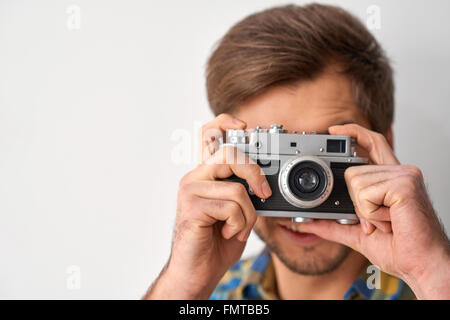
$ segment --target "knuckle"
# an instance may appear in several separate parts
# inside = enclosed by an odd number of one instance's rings
[[[250,173],[251,177],[256,179],[263,180],[265,177],[263,172],[261,168],[257,164],[253,163],[252,163],[248,165],[249,175]]]
[[[187,173],[180,179],[179,184],[179,189],[181,192],[181,189],[186,189],[186,187],[191,181],[191,171]]]
[[[262,169],[257,163],[258,162],[253,161],[250,157],[249,160],[249,165],[254,172],[258,174],[263,174],[263,170]]]
[[[360,208],[359,215],[357,215],[361,218],[368,220],[371,218],[369,213],[368,213],[366,209],[360,207],[359,210]]]
[[[188,184],[182,184],[180,183],[178,190],[178,197],[182,200],[184,200],[189,193],[189,189]]]
[[[230,224],[235,225],[233,226],[241,227],[245,224],[245,220],[242,213],[240,206],[236,203],[231,202],[228,206],[230,207],[228,209],[227,207],[229,218]]]
[[[191,194],[186,194],[181,197],[181,213],[184,215],[192,215],[193,213],[198,211],[199,205],[199,199],[193,195]]]
[[[240,217],[236,216],[230,216],[227,221],[227,222],[232,228],[236,230],[240,230],[244,228],[245,222]]]
[[[239,213],[240,209],[239,205],[235,202],[234,201],[230,201],[224,202],[220,201],[221,203],[221,207],[226,207],[227,212],[231,215],[235,215]]]
[[[223,113],[219,114],[216,118],[216,120],[221,121],[219,122],[225,121],[229,119],[231,119],[231,115],[230,115],[226,113]]]
[[[241,212],[241,210],[240,205],[233,201],[230,201],[229,203],[230,209],[229,207],[230,212],[236,215],[240,214]]]
[[[417,167],[413,165],[406,165],[402,166],[408,171],[409,171],[410,175],[414,178],[418,180],[419,180],[423,179],[423,175],[421,170]]]
[[[230,185],[232,195],[237,198],[241,198],[248,193],[244,185],[240,183],[231,183],[231,187]]]
[[[371,187],[367,188],[362,188],[359,190],[358,191],[358,199],[362,201],[364,201],[368,199],[369,198],[368,195],[370,195],[371,191],[370,189],[374,187],[373,184]]]
[[[352,166],[354,167],[350,167],[346,169],[344,173],[344,178],[347,180],[351,180],[353,176],[354,177],[357,172],[358,167],[356,166]]]
[[[351,179],[350,184],[353,190],[358,190],[362,189],[363,181],[363,180],[360,176],[356,176]]]
[[[384,135],[378,132],[374,132],[373,134],[375,139],[376,140],[380,142],[382,142],[386,141],[386,139]]]
[[[408,193],[415,190],[417,186],[415,177],[409,176],[404,176],[403,178],[402,176],[402,181],[401,186],[404,191],[404,192]]]
[[[359,215],[364,218],[367,219],[373,218],[373,210],[374,210],[373,206],[367,199],[366,195],[362,194],[362,191],[359,196],[359,208],[358,206],[359,211]]]

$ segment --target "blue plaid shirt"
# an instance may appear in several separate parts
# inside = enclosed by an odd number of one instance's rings
[[[275,275],[270,255],[269,250],[265,249],[261,254],[255,257],[237,262],[223,277],[214,291],[210,299],[215,300],[223,300],[268,299],[279,299],[277,292]],[[356,279],[345,294],[343,299],[348,300],[394,300],[415,299],[414,293],[403,281],[380,271],[380,289],[370,289],[367,285],[367,280],[370,275],[364,271],[357,280]]]

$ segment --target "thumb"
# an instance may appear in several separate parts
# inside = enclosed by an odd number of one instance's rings
[[[301,224],[300,231],[302,232],[315,234],[320,237],[327,240],[340,243],[349,247],[357,251],[360,251],[360,240],[364,235],[360,225],[342,225],[333,220],[327,220],[324,219],[320,220],[315,220],[311,222],[303,223]]]

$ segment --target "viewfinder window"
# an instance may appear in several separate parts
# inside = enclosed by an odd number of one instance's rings
[[[346,152],[345,147],[345,140],[338,140],[328,139],[327,142],[327,152],[338,153],[344,153]]]

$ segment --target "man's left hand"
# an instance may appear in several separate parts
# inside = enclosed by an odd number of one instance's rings
[[[360,146],[368,151],[372,165],[352,166],[345,171],[345,178],[360,224],[351,226],[341,225],[329,220],[320,220],[302,224],[301,231],[316,234],[325,239],[341,243],[350,247],[362,254],[383,271],[403,279],[411,288],[419,299],[450,299],[450,249],[447,237],[434,211],[426,191],[421,171],[416,167],[409,165],[400,165],[384,136],[354,124],[329,127],[330,134],[352,136]]]

